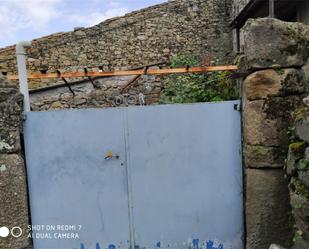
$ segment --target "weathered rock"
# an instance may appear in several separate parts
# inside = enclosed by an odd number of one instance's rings
[[[84,104],[88,101],[87,100],[83,98],[74,98],[74,103],[76,106]]]
[[[305,218],[299,216],[297,210],[293,210],[294,218],[297,229],[301,231],[302,237],[303,238],[307,241],[309,241],[309,227],[308,216],[307,219],[303,219]]]
[[[25,170],[23,160],[20,155],[14,154],[7,155],[3,154],[0,154],[0,201],[1,205],[0,212],[0,224],[9,228],[16,226],[20,226],[24,232],[20,238],[15,238],[11,236],[4,238],[0,238],[0,249],[10,249],[14,248],[19,249],[24,248],[30,244],[30,242],[27,237],[28,226],[29,222],[28,215],[27,187],[26,188]]]
[[[11,86],[15,87],[16,85],[12,82],[7,80],[6,77],[1,74],[0,75],[0,86],[1,88],[5,87],[3,88],[9,87],[13,87]],[[4,58],[3,60],[5,60]],[[1,91],[3,91],[2,89]],[[1,103],[1,99],[0,101]]]
[[[254,249],[267,249],[273,243],[279,244],[289,248],[292,235],[291,226],[288,221],[289,203],[287,183],[284,178],[283,170],[279,169],[270,169],[266,170],[256,169],[246,169],[246,195],[247,239],[247,248]]]
[[[66,85],[64,86],[43,91],[36,92],[30,95],[31,106],[33,111],[38,111],[55,109],[78,108],[101,108],[115,106],[139,105],[138,97],[141,92],[144,95],[146,104],[158,104],[160,100],[161,87],[160,76],[144,75],[133,82],[135,84],[127,85],[136,76],[126,76],[109,78],[105,77],[95,79],[95,86],[89,81],[83,81],[82,83],[73,85],[72,88],[75,93],[74,97]],[[150,67],[151,69],[156,67]]]
[[[272,245],[268,248],[271,249],[287,249],[279,245],[275,244],[270,244]]]
[[[309,202],[308,198],[296,193],[297,192],[290,191],[290,199],[291,205],[293,209],[293,212],[297,212],[296,213],[301,219],[309,221]]]
[[[0,132],[0,153],[11,153],[18,152],[21,150],[20,137],[20,132],[18,128],[13,129],[2,128],[2,129]],[[1,112],[0,114],[1,116]]]
[[[248,76],[244,82],[244,86],[245,94],[246,98],[250,100],[263,99],[273,96],[283,96],[287,95],[305,93],[307,90],[307,85],[304,74],[302,70],[292,69],[281,69],[279,70],[269,69],[255,72]]]
[[[309,107],[309,96],[308,96],[303,99],[303,103],[308,107]]]
[[[298,174],[298,176],[301,182],[308,188],[309,188],[309,169],[308,169],[304,171],[299,171]]]
[[[297,120],[295,126],[295,133],[298,138],[305,141],[309,143],[309,115],[304,116],[304,117]]]
[[[309,247],[309,242],[304,240],[301,238],[300,238],[296,240],[292,248],[293,249],[308,249]]]
[[[297,162],[303,157],[306,145],[304,142],[296,142],[289,145],[289,147],[288,154],[286,162],[286,167],[285,167],[287,175],[293,176],[297,175]]]
[[[302,96],[287,96],[285,97],[274,97],[266,100],[246,101],[244,105],[244,135],[245,143],[249,145],[278,146],[276,147],[287,145],[288,140],[288,136],[287,134],[288,128],[292,123],[292,118],[291,114],[300,104],[302,100]]]
[[[308,146],[305,150],[305,157],[309,162],[309,148]]]
[[[297,177],[292,177],[289,185],[290,193],[291,207],[292,205],[292,212],[295,223],[295,227],[296,227],[298,232],[297,233],[302,236],[305,240],[309,241],[309,188],[304,185]]]
[[[277,146],[280,146],[282,143],[282,138],[285,135],[283,131],[285,127],[280,117],[276,119],[267,119],[267,115],[265,112],[265,100],[259,100],[257,101],[247,101],[244,111],[244,135],[245,143],[249,145]]]
[[[63,108],[63,104],[59,101],[57,101],[53,102],[50,106],[50,109],[59,109]]]
[[[307,160],[308,159],[303,158],[301,159],[297,162],[296,166],[299,171],[303,171],[308,169],[309,163]]]
[[[17,249],[28,248],[31,244],[27,237],[28,225],[29,223],[26,178],[25,167],[22,156],[20,140],[22,101],[21,95],[17,93],[16,89],[7,87],[6,79],[0,78],[0,161],[0,226],[5,226],[10,229],[16,226],[20,226],[24,232],[22,236],[18,238],[11,237],[11,235],[5,238],[0,238],[0,249]]]
[[[257,19],[250,19],[244,27],[244,38],[245,40],[244,51],[247,57],[248,65],[248,69],[253,69],[270,68],[303,66],[309,57],[309,26],[299,23],[284,22],[277,19],[265,18],[261,18]]]
[[[240,13],[250,1],[251,0],[237,0],[235,1],[236,0],[232,1],[232,10],[231,14],[233,18],[233,19],[237,17]]]
[[[309,80],[309,62],[308,64],[309,60],[308,59],[307,65],[306,63],[302,68],[303,71],[305,76],[306,80]]]
[[[244,159],[246,167],[253,168],[279,168],[284,166],[285,153],[285,149],[284,148],[276,147],[271,147],[256,145],[246,145],[244,151]]]
[[[1,87],[0,90],[0,102],[8,102],[9,97],[10,98],[17,93],[17,90],[14,88],[10,87],[6,87],[4,88],[0,86]],[[6,81],[1,81],[4,82]],[[3,84],[2,82],[1,84]]]

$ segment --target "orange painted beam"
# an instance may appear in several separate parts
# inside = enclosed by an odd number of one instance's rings
[[[61,78],[66,78],[89,77],[101,77],[120,76],[141,75],[145,74],[150,75],[171,74],[176,73],[195,73],[199,72],[222,71],[233,71],[239,68],[235,65],[229,65],[225,66],[213,66],[203,67],[181,68],[155,69],[148,69],[146,73],[145,73],[144,69],[136,70],[121,71],[99,72],[70,72],[59,74],[55,73],[39,74],[32,74],[28,76],[28,79],[38,79]],[[6,77],[10,80],[17,80],[19,79],[18,75],[9,75]]]

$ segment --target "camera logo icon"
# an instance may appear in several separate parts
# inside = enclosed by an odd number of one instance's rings
[[[0,239],[1,237],[4,238],[8,237],[11,234],[14,238],[18,238],[21,237],[21,236],[23,232],[21,228],[17,226],[16,226],[12,228],[11,227],[11,231],[8,227],[2,226],[4,227],[0,227]]]

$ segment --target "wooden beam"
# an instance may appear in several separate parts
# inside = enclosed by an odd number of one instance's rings
[[[248,19],[248,18],[252,18],[256,17],[257,10],[264,5],[266,5],[267,1],[270,1],[268,0],[250,0],[245,6],[242,10],[235,18],[230,25],[232,29],[237,28],[242,28]]]
[[[29,75],[27,79],[42,79],[63,78],[67,78],[90,77],[102,77],[119,76],[142,75],[146,72],[142,69],[140,70],[117,71],[103,72],[70,72],[58,74],[59,73],[41,74],[37,73]],[[235,65],[228,65],[226,66],[215,66],[203,67],[181,68],[155,69],[151,69],[147,70],[146,74],[149,75],[172,74],[175,73],[196,73],[200,72],[223,71],[233,71],[239,68]],[[9,75],[6,77],[10,80],[18,80],[18,75]]]

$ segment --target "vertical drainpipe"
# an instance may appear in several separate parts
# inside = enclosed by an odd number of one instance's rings
[[[269,17],[271,18],[275,18],[275,10],[274,3],[275,5],[274,1],[276,0],[269,0]]]
[[[16,44],[16,54],[18,71],[19,81],[20,92],[23,94],[24,98],[24,111],[26,112],[30,111],[30,103],[28,86],[27,77],[26,62],[26,58],[25,47],[29,47],[31,46],[31,42],[27,41],[22,41]]]

